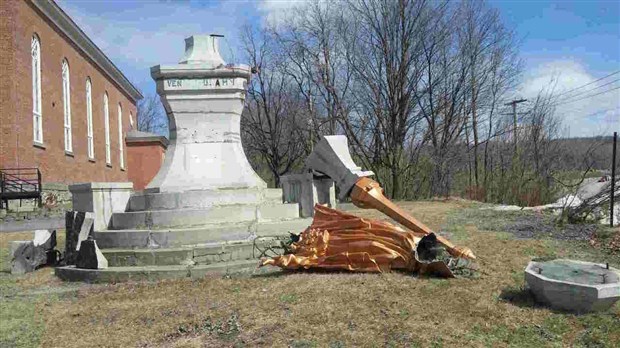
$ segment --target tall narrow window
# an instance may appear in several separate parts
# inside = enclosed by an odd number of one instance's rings
[[[62,78],[63,100],[64,122],[65,149],[68,152],[72,152],[72,144],[71,121],[71,114],[70,91],[70,83],[69,66],[65,58],[62,63]]]
[[[90,78],[87,78],[86,83],[86,107],[87,129],[87,150],[89,159],[94,159],[94,146],[93,131],[92,108],[92,86]]]
[[[124,160],[124,153],[123,138],[122,117],[122,108],[120,102],[118,105],[118,115],[117,119],[118,125],[118,131],[119,149],[120,165],[121,169],[125,169]]]
[[[108,96],[107,91],[104,95],[104,120],[105,142],[105,148],[106,164],[111,165],[110,139],[110,134],[109,113],[108,100]]]
[[[43,144],[42,122],[41,101],[41,71],[40,48],[40,43],[38,37],[34,35],[31,42],[32,70],[32,80],[33,102],[33,139],[35,143]]]

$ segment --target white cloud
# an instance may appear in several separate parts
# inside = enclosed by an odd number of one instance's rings
[[[258,3],[257,8],[262,15],[263,19],[263,25],[272,25],[277,27],[294,20],[295,11],[310,1],[320,1],[318,0],[263,0]]]
[[[596,82],[596,80],[613,72],[612,71],[595,76],[591,73],[579,62],[572,60],[555,60],[540,65],[526,72],[520,91],[520,95],[528,99],[534,98],[540,90],[553,88],[554,94],[558,96],[557,100],[556,113],[562,120],[564,125],[570,133],[565,135],[584,137],[582,136],[607,135],[615,130],[620,131],[620,89],[615,90],[595,96],[591,96],[620,86],[620,81],[611,82],[620,78],[620,73]],[[590,83],[591,84],[582,88],[577,88]]]

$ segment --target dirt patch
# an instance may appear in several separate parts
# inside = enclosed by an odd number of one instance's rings
[[[502,229],[512,234],[517,238],[521,239],[528,238],[533,238],[537,239],[548,238],[563,240],[586,241],[590,240],[597,231],[598,227],[593,224],[567,224],[562,226],[558,226],[551,217],[533,214],[519,217],[514,222],[506,224]]]
[[[550,239],[570,241],[588,241],[604,227],[596,224],[565,224],[561,225],[555,222],[555,216],[548,213],[529,211],[500,211],[488,209],[488,207],[472,206],[469,208],[456,210],[450,215],[448,220],[450,225],[457,228],[459,225],[474,226],[481,231],[489,231],[510,233],[514,238],[521,239]]]

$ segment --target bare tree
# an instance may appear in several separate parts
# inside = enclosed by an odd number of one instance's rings
[[[294,87],[289,82],[282,70],[288,62],[280,60],[272,36],[265,30],[255,31],[246,26],[243,36],[244,47],[246,58],[254,68],[256,72],[249,85],[247,96],[247,106],[242,116],[241,128],[246,150],[252,155],[257,155],[268,167],[272,175],[276,187],[280,187],[280,176],[288,172],[303,160],[304,145],[302,128],[299,120],[303,107]]]
[[[246,30],[244,43],[248,59],[259,71],[250,86],[242,126],[242,133],[249,153],[262,159],[277,183],[280,175],[297,166],[321,134],[346,134],[356,161],[374,172],[389,196],[396,199],[458,194],[471,189],[476,191],[474,198],[500,202],[520,203],[551,199],[554,175],[559,170],[557,132],[560,126],[546,94],[522,107],[520,126],[520,153],[515,157],[509,142],[503,104],[514,92],[522,70],[514,35],[504,24],[497,10],[484,1],[455,2],[419,0],[344,0],[338,2],[320,1],[304,3],[285,23],[259,32]],[[539,198],[525,196],[538,191]]]
[[[498,10],[491,7],[482,1],[469,1],[459,3],[455,19],[457,23],[463,23],[456,28],[456,37],[461,55],[460,59],[467,65],[469,84],[465,103],[469,103],[469,123],[466,129],[472,136],[472,141],[466,140],[473,153],[470,175],[470,182],[473,176],[473,189],[477,190],[481,187],[480,172],[484,170],[484,177],[485,183],[489,173],[486,169],[488,162],[488,142],[497,135],[494,126],[498,123],[497,106],[504,97],[507,89],[514,88],[516,79],[519,75],[520,62],[516,55],[516,45],[513,34],[505,28],[500,19]],[[485,157],[485,166],[481,169],[479,148],[484,143]],[[486,121],[487,127],[483,125]]]
[[[422,48],[421,39],[430,22],[429,9],[431,7],[427,1],[380,1],[360,0],[348,2],[350,16],[356,23],[350,25],[345,37],[348,62],[353,73],[354,84],[351,104],[355,105],[352,113],[343,122],[346,133],[358,155],[364,164],[374,170],[389,196],[400,199],[403,195],[402,178],[411,167],[412,159],[421,143],[420,111],[415,98],[416,92],[423,77],[420,65]]]
[[[168,123],[164,109],[159,96],[155,94],[146,96],[137,103],[137,130],[141,131],[154,133],[168,136]]]
[[[337,134],[341,132],[341,121],[348,116],[350,110],[347,104],[347,99],[350,93],[352,72],[348,63],[347,56],[349,52],[345,49],[342,34],[348,31],[348,23],[343,16],[343,3],[337,2],[316,2],[308,3],[291,17],[288,24],[271,29],[277,39],[281,50],[289,63],[285,65],[284,71],[289,79],[297,86],[300,95],[304,98],[309,118],[312,133],[311,140],[315,142],[320,134]]]

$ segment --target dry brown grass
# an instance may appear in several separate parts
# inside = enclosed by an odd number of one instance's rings
[[[289,346],[299,347],[386,346],[469,346],[473,347],[536,346],[542,345],[571,346],[584,343],[584,332],[590,330],[586,338],[593,339],[604,334],[603,344],[620,342],[620,306],[605,314],[578,317],[531,306],[516,289],[522,284],[523,268],[532,257],[549,254],[549,248],[544,242],[532,240],[516,240],[467,226],[454,236],[463,245],[470,247],[478,256],[482,273],[479,279],[419,279],[403,273],[378,274],[318,273],[305,272],[233,277],[210,277],[197,281],[186,280],[144,284],[121,284],[80,290],[76,298],[59,301],[46,301],[37,305],[45,320],[45,331],[40,344],[45,347],[142,347]],[[464,201],[433,202],[404,202],[398,203],[432,228],[438,229],[446,224],[446,213],[470,205]],[[359,216],[381,217],[379,212],[355,211]],[[512,301],[501,300],[507,296],[515,297]]]

